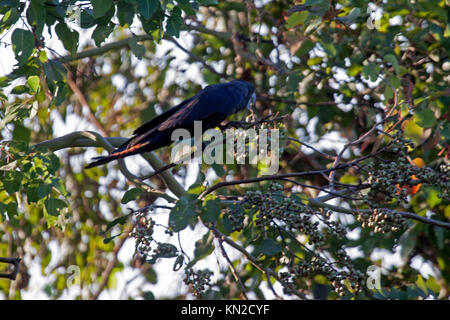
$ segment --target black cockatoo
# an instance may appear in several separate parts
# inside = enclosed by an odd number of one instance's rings
[[[94,158],[95,161],[89,164],[86,168],[90,168],[107,163],[111,161],[133,155],[152,151],[172,143],[171,137],[173,131],[179,128],[187,129],[192,135],[194,128],[194,121],[202,121],[202,129],[203,131],[220,125],[228,116],[241,110],[246,107],[250,108],[251,104],[255,102],[256,96],[254,86],[249,82],[242,80],[234,80],[226,83],[211,85],[206,87],[194,96],[173,107],[144,124],[135,130],[131,138],[107,156],[102,156]]]

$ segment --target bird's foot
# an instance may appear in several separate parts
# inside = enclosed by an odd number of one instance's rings
[[[229,121],[229,122],[223,125],[222,125],[218,127],[222,130],[225,130],[229,128],[239,128],[244,129],[246,124],[240,121]]]

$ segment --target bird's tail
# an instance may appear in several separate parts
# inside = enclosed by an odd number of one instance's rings
[[[149,147],[147,146],[151,143],[147,142],[143,142],[135,145],[129,148],[124,147],[120,147],[114,151],[114,152],[107,156],[94,157],[93,160],[96,160],[86,166],[86,169],[92,168],[100,165],[108,163],[114,160],[123,158],[129,156],[144,152],[144,148]]]

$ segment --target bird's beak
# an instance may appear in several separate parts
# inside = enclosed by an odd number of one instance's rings
[[[251,97],[247,105],[248,110],[250,110],[252,105],[254,105],[256,100],[256,93],[254,92]]]

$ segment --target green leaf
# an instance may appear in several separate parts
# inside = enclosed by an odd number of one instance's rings
[[[295,55],[299,57],[301,57],[306,54],[308,53],[315,47],[316,43],[308,39],[307,39],[303,41],[300,47],[297,51]]]
[[[183,254],[179,254],[175,262],[174,263],[173,267],[173,271],[176,271],[181,270],[179,269],[183,266],[184,260],[184,256]]]
[[[358,19],[361,13],[361,9],[357,7],[353,8],[352,9],[348,15],[339,17],[337,17],[337,19],[344,22],[351,23],[355,21]]]
[[[211,166],[215,172],[218,177],[221,177],[225,175],[226,173],[226,169],[225,171],[224,166],[216,163],[213,163]]]
[[[295,92],[299,90],[299,84],[302,80],[305,77],[299,72],[294,72],[290,74],[287,83],[287,87],[288,85],[289,90]]]
[[[332,56],[336,56],[337,52],[337,50],[333,43],[332,42],[331,38],[329,41],[321,40],[320,43],[328,55],[329,56],[334,57]]]
[[[118,224],[122,224],[121,225],[125,224],[127,220],[131,214],[131,213],[124,216],[119,217],[115,219],[109,223],[107,225],[105,229],[98,234],[103,235],[107,232],[113,227]]]
[[[438,187],[430,186],[428,186],[424,188],[424,195],[426,199],[426,201],[430,207],[431,208],[433,208],[442,203],[442,199],[443,198],[439,197],[440,191]]]
[[[114,28],[115,27],[111,24],[107,25],[97,25],[92,35],[93,38],[97,47],[99,47],[112,32]]]
[[[384,60],[388,63],[389,63],[393,66],[396,73],[398,74],[399,72],[399,67],[397,59],[393,54],[388,54],[384,56]]]
[[[20,17],[21,15],[21,11],[19,11],[19,8],[18,3],[17,1],[16,5],[9,10],[5,12],[1,20],[0,21],[0,28],[14,25]]]
[[[408,261],[408,259],[410,255],[413,251],[416,244],[417,238],[417,232],[415,231],[415,227],[414,225],[411,227],[406,231],[405,231],[399,239],[399,244],[401,247],[400,254],[403,261]]]
[[[150,291],[147,291],[143,292],[142,296],[144,300],[155,300],[155,298],[154,294]]]
[[[59,216],[59,213],[60,215],[62,209],[66,208],[67,206],[66,202],[60,199],[54,198],[47,198],[45,201],[45,207],[48,213],[53,216]]]
[[[186,197],[181,197],[177,202],[175,206],[171,211],[169,217],[169,226],[171,226],[176,233],[186,228],[190,221],[198,215],[193,210],[195,202],[191,201]]]
[[[39,201],[42,198],[39,198],[38,193],[38,189],[39,185],[37,185],[34,183],[32,184],[28,184],[25,186],[25,190],[27,195],[27,199],[28,203],[31,203]]]
[[[64,48],[70,52],[73,57],[76,53],[78,48],[79,36],[78,32],[70,30],[64,23],[58,23],[55,28],[55,30],[60,40],[62,41]]]
[[[19,227],[19,222],[16,217],[18,214],[18,206],[16,202],[9,202],[6,206],[6,211],[11,224],[15,227]]]
[[[450,145],[450,123],[448,122],[447,122],[442,125],[441,135],[445,138],[444,139],[448,145],[449,143]]]
[[[310,66],[316,65],[322,63],[323,59],[322,57],[314,57],[309,59],[308,58],[307,65]]]
[[[55,88],[53,83],[55,82],[59,82],[64,80],[66,76],[66,71],[60,62],[56,61],[49,60],[43,65],[44,69],[44,72],[46,76],[46,80],[53,93],[54,93]]]
[[[92,10],[88,9],[82,9],[80,13],[80,26],[83,28],[89,28],[93,27],[97,24],[93,16]]]
[[[29,86],[32,90],[34,93],[38,93],[40,88],[40,81],[39,77],[34,75],[35,76],[32,76],[28,77],[27,82]]]
[[[54,153],[50,153],[45,155],[47,156],[46,162],[47,168],[50,174],[55,174],[60,167],[60,161],[58,157]]]
[[[386,85],[385,87],[384,96],[385,101],[389,101],[394,95],[394,92],[390,86]]]
[[[117,6],[117,15],[119,22],[121,26],[129,26],[133,23],[133,19],[135,15],[135,12],[134,7],[124,1],[118,1]]]
[[[18,28],[14,30],[14,31],[11,37],[13,48],[14,53],[19,66],[23,65],[26,62],[33,52],[34,46],[34,39],[33,35],[30,31]]]
[[[122,204],[125,204],[133,200],[136,200],[142,193],[142,189],[138,188],[133,188],[127,191],[126,191],[121,201]]]
[[[207,200],[205,204],[202,209],[201,217],[203,221],[208,222],[212,222],[216,221],[219,216],[221,212],[221,207],[220,200],[218,199],[210,199],[212,200]]]
[[[253,254],[255,255],[262,254],[268,256],[272,256],[280,252],[281,250],[281,245],[274,240],[272,239],[265,239],[261,241],[255,246],[255,248]]]
[[[33,27],[33,30],[36,35],[37,38],[40,38],[45,24],[46,10],[44,5],[38,0],[32,0],[29,6],[26,14],[28,23]]]
[[[133,38],[130,38],[129,43],[130,48],[134,55],[140,60],[141,60],[145,53],[145,48],[144,46],[137,43],[137,39]]]
[[[2,181],[5,189],[10,195],[12,195],[20,189],[23,177],[22,173],[18,171],[8,171],[10,172],[6,172]]]
[[[195,16],[196,14],[196,10],[198,10],[198,4],[195,2],[190,2],[190,0],[178,0],[177,2],[180,8],[189,16]]]
[[[205,6],[214,5],[218,5],[218,0],[198,0],[198,2]]]
[[[308,26],[304,32],[307,36],[308,35],[314,32],[322,22],[322,17],[318,17],[320,18],[315,18],[312,22],[308,24]]]
[[[170,36],[179,37],[180,30],[183,22],[183,20],[181,16],[181,9],[178,7],[174,7],[174,8],[171,13],[171,14],[167,20],[166,25],[166,33]]]
[[[91,0],[91,1],[93,8],[93,15],[94,19],[96,19],[104,16],[106,12],[110,9],[113,3],[113,1],[111,0]]]
[[[349,76],[355,76],[357,75],[362,71],[363,67],[361,65],[357,64],[352,64],[348,71]]]
[[[437,294],[440,290],[440,285],[439,285],[434,277],[430,275],[426,282],[426,283],[427,288],[432,289],[430,290]],[[443,228],[438,228],[441,229],[443,231],[444,231]]]
[[[19,140],[27,142],[29,142],[31,137],[31,131],[20,122],[16,122],[14,123],[13,138],[15,140]]]
[[[304,23],[308,15],[308,13],[307,11],[304,11],[300,12],[296,12],[290,15],[287,20],[286,23],[286,27],[289,29],[301,23]]]
[[[68,87],[64,82],[60,82],[57,88],[57,92],[56,96],[54,96],[51,102],[53,104],[56,106],[58,106],[65,100],[67,95],[69,91]]]
[[[158,246],[156,250],[156,256],[159,258],[172,258],[177,256],[178,254],[178,250],[176,246],[170,243],[158,243]]]
[[[17,95],[27,93],[29,92],[29,88],[27,86],[23,85],[19,85],[15,87],[14,87],[12,91],[11,91],[12,93]]]
[[[104,239],[103,238],[103,243],[106,244],[107,244],[113,240],[121,235],[123,233],[119,233],[119,234],[111,236],[112,237],[108,237]]]
[[[0,88],[6,87],[10,85],[10,81],[11,81],[8,77],[4,76],[2,77],[0,77]]]
[[[436,118],[434,113],[431,109],[425,108],[421,110],[416,110],[414,114],[414,118],[417,124],[423,128],[431,128],[435,126],[436,122]]]
[[[202,238],[195,243],[194,256],[194,260],[193,258],[185,268],[189,268],[199,261],[205,258],[211,254],[214,250],[214,236],[212,232],[208,231]]]
[[[37,188],[37,195],[38,199],[41,199],[45,197],[50,194],[51,191],[53,186],[52,184],[44,184],[46,183],[39,185]]]
[[[389,77],[389,82],[391,83],[394,88],[398,89],[400,87],[401,83],[400,79],[397,76],[393,75]]]
[[[156,11],[158,7],[158,1],[152,0],[138,0],[138,10],[141,14],[145,20],[149,20]]]
[[[370,63],[363,67],[362,74],[365,79],[374,82],[376,81],[380,72],[380,67],[371,62],[372,63]]]
[[[15,104],[8,104],[6,108],[4,117],[3,118],[0,122],[0,130],[4,128],[7,124],[13,121],[20,121],[25,118],[28,117],[30,110],[29,112],[30,107],[29,105]]]
[[[446,240],[445,234],[447,231],[443,228],[434,226],[433,229],[436,237],[438,248],[442,250],[444,248],[444,244],[445,238]]]

